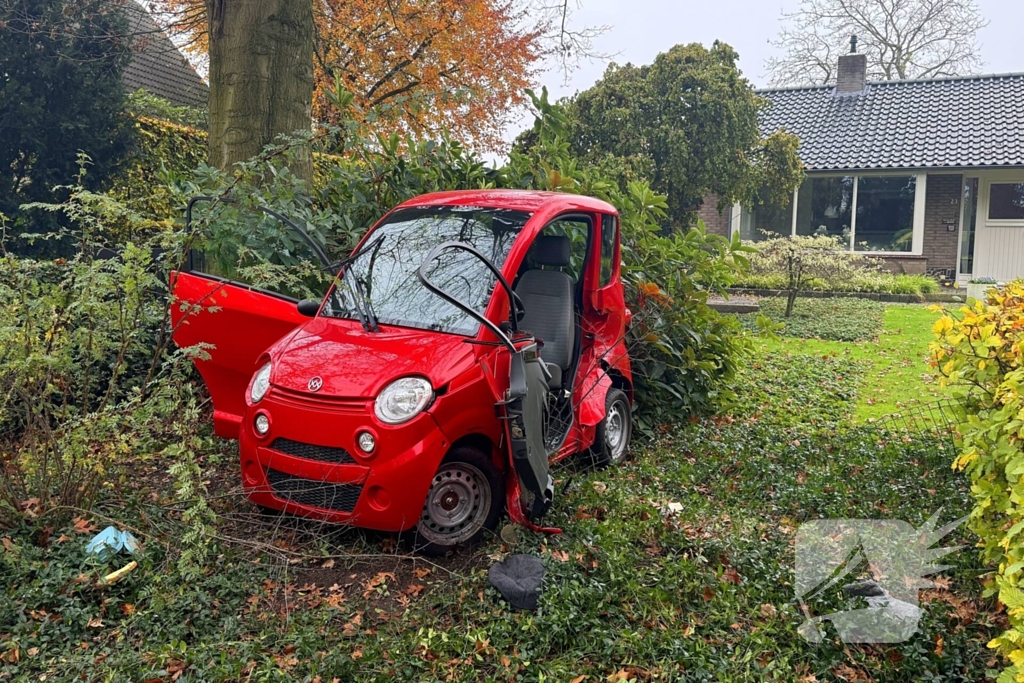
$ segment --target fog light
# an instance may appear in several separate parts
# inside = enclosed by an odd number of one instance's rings
[[[264,436],[269,430],[270,424],[268,416],[261,413],[256,416],[254,425],[257,433]]]
[[[363,452],[370,453],[375,449],[375,439],[369,432],[361,432],[358,437],[358,445]]]

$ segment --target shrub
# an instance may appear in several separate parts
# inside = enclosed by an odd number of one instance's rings
[[[182,234],[149,229],[149,238],[119,244],[110,242],[107,224],[130,225],[143,235],[142,226],[152,225],[106,195],[95,194],[76,186],[65,189],[71,197],[62,205],[34,205],[32,209],[61,214],[70,227],[38,239],[74,239],[78,250],[69,260],[37,261],[3,252],[0,267],[0,367],[0,527],[14,526],[20,519],[47,516],[47,523],[58,524],[75,510],[89,507],[104,490],[117,487],[125,480],[124,463],[132,457],[161,452],[172,444],[178,454],[194,445],[185,437],[196,415],[181,410],[191,394],[189,351],[168,351],[166,266],[181,258]]]
[[[996,595],[1006,607],[1010,628],[989,643],[1007,656],[1011,664],[998,678],[999,683],[1009,683],[1024,678],[1024,539],[1024,452],[1021,447],[1024,430],[1024,365],[1021,358],[1024,345],[1024,281],[1016,280],[1000,290],[991,289],[984,300],[945,314],[935,323],[934,330],[937,340],[931,344],[931,363],[942,376],[942,382],[965,386],[964,403],[968,416],[958,429],[962,439],[962,450],[952,467],[968,472],[975,504],[969,518],[969,526],[981,539],[979,544],[983,558],[994,571],[987,581],[986,596]]]
[[[896,274],[883,271],[863,273],[847,281],[835,282],[824,280],[816,280],[809,282],[803,291],[838,292],[854,292],[888,294],[900,294],[920,297],[925,294],[931,294],[939,291],[939,283],[932,276],[913,274]],[[737,278],[736,287],[751,289],[782,290],[786,288],[786,277],[782,274],[762,274],[744,273]],[[756,254],[752,260],[757,258]]]
[[[749,271],[754,276],[781,278],[781,286],[787,293],[786,318],[791,315],[798,292],[808,289],[816,283],[824,283],[831,288],[846,286],[858,278],[878,271],[879,261],[863,255],[846,251],[840,239],[836,237],[820,236],[796,236],[770,239],[757,244],[757,254],[751,257]]]

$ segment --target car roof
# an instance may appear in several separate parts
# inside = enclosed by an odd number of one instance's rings
[[[617,215],[618,211],[610,204],[595,198],[565,193],[524,190],[499,190],[487,189],[438,192],[421,195],[404,202],[398,208],[433,206],[477,206],[487,208],[502,208],[530,212],[535,212],[542,209],[554,209],[558,211],[592,211]]]

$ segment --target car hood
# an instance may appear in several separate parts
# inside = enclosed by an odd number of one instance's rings
[[[359,324],[349,320],[316,318],[284,338],[269,351],[273,364],[271,384],[285,389],[308,393],[311,378],[320,377],[323,384],[316,394],[343,397],[372,399],[390,382],[401,377],[415,375],[426,377],[436,390],[473,364],[473,348],[463,336],[382,325],[378,333],[367,333]]]

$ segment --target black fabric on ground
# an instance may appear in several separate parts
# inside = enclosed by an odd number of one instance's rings
[[[533,610],[537,609],[544,572],[543,564],[539,558],[528,555],[519,554],[508,557],[505,561],[496,563],[490,567],[488,575],[490,583],[498,590],[515,610]]]

